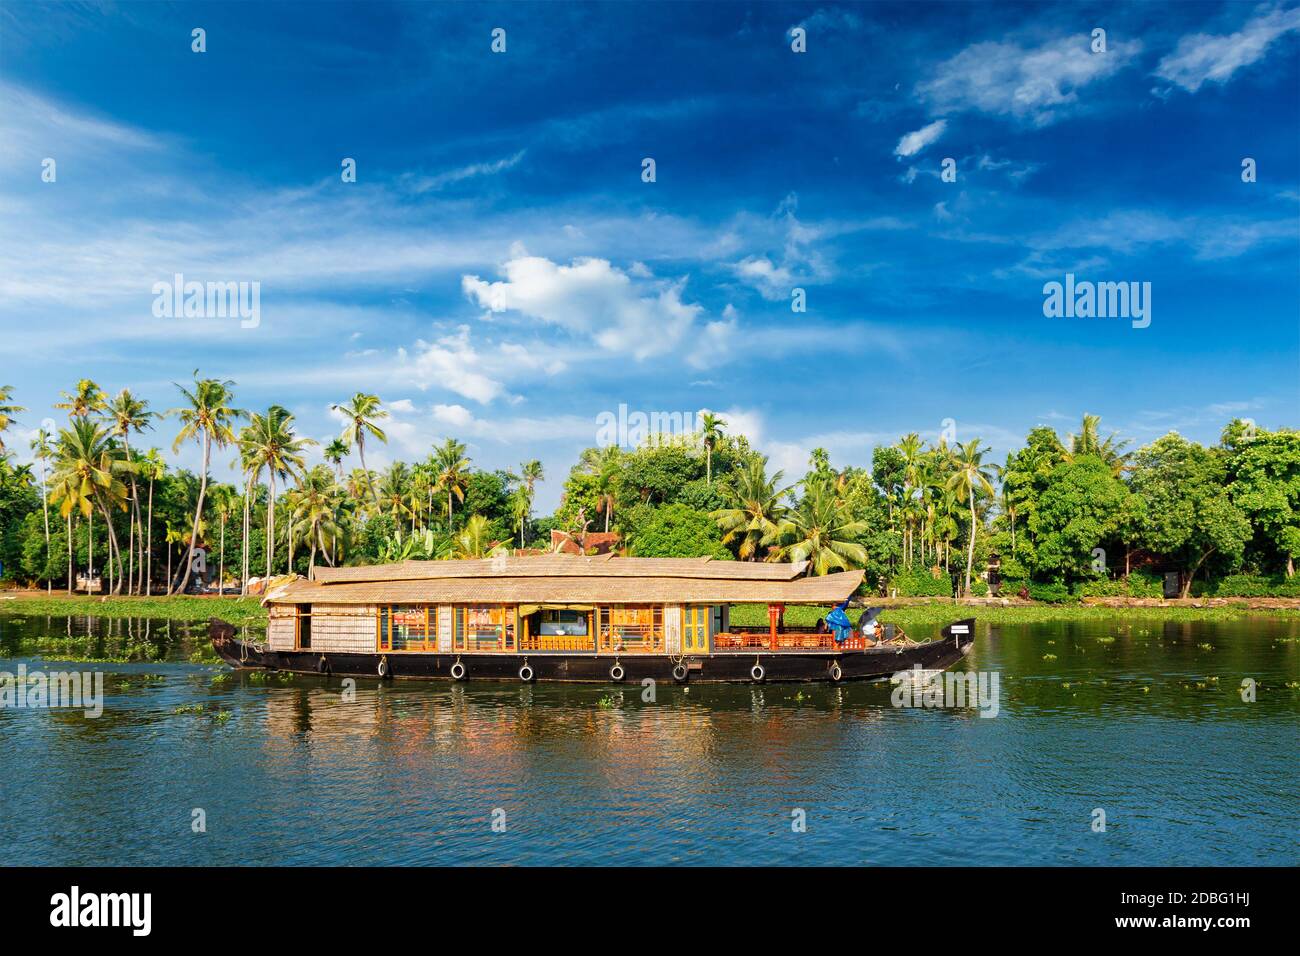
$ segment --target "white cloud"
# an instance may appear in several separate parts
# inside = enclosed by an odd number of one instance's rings
[[[580,258],[565,266],[541,257],[522,255],[503,264],[504,281],[487,282],[472,274],[462,277],[463,292],[481,307],[498,314],[513,311],[589,339],[605,351],[631,354],[639,359],[673,352],[705,311],[702,306],[682,301],[685,280],[667,282],[634,277],[601,258]]]
[[[513,155],[493,162],[474,163],[433,175],[425,176],[406,174],[402,177],[402,181],[410,191],[418,194],[442,189],[449,185],[471,178],[495,175],[515,167],[525,156],[527,150],[521,150]]]
[[[421,389],[439,386],[481,403],[489,403],[506,392],[504,384],[485,371],[487,360],[471,343],[469,326],[461,325],[456,333],[444,336],[432,342],[418,340],[412,352],[400,348],[398,373],[403,373]]]
[[[939,119],[915,131],[905,134],[899,141],[894,152],[898,157],[909,157],[917,154],[940,138],[946,129],[947,124],[946,120]]]
[[[1159,77],[1189,92],[1195,92],[1206,82],[1227,83],[1236,71],[1261,60],[1274,41],[1289,32],[1300,29],[1300,8],[1285,10],[1276,8],[1249,21],[1238,31],[1229,35],[1193,34],[1182,37],[1173,52],[1162,58],[1154,72]]]
[[[457,427],[466,427],[473,419],[473,415],[468,409],[459,404],[435,404],[432,409],[434,418],[440,422]]]
[[[390,411],[397,413],[411,413],[415,411],[414,403],[409,399],[399,399],[388,402],[387,406]]]
[[[1112,76],[1131,62],[1142,47],[1138,41],[1112,41],[1104,54],[1091,52],[1086,34],[1054,40],[1032,48],[1024,48],[1013,42],[984,42],[971,45],[937,67],[932,78],[918,84],[917,93],[939,115],[971,110],[1009,116],[1043,126],[1078,104],[1079,91],[1096,81]]]

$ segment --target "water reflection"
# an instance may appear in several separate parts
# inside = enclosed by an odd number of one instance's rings
[[[106,671],[107,707],[97,721],[72,711],[0,711],[0,863],[809,863],[1296,863],[1296,733],[1300,699],[1300,625],[1290,619],[1232,619],[1208,623],[1097,621],[982,628],[974,652],[961,666],[1001,674],[1001,714],[986,720],[974,709],[897,709],[886,685],[658,685],[651,703],[638,685],[447,684],[234,672],[202,661],[203,627],[168,622],[0,616],[0,649],[15,656],[0,667],[48,666],[65,647],[81,658],[122,656],[125,662],[66,665]],[[188,830],[191,808],[206,808],[210,834],[201,840]],[[1109,834],[1091,834],[1089,813],[1107,807]],[[1244,703],[1238,689],[1245,675],[1258,681],[1257,703]],[[807,813],[808,831],[795,836],[789,825],[795,808]],[[505,813],[506,833],[490,829],[495,810]]]

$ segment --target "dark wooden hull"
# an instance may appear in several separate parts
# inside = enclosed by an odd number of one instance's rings
[[[341,676],[474,681],[503,680],[519,682],[525,663],[531,670],[528,681],[562,681],[600,683],[638,683],[643,680],[687,682],[833,682],[879,680],[918,666],[926,670],[945,670],[970,652],[974,641],[974,618],[946,625],[939,640],[921,644],[840,651],[715,653],[707,656],[628,655],[564,653],[503,654],[499,653],[344,653],[313,651],[273,651],[236,639],[234,626],[213,618],[209,630],[217,654],[231,666]],[[462,676],[453,675],[453,666],[458,663],[465,669]],[[619,679],[611,673],[616,663],[623,669]],[[755,678],[755,664],[762,667],[762,676]]]

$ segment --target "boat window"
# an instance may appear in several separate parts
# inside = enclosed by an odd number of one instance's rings
[[[473,651],[514,650],[514,628],[513,613],[509,613],[504,605],[459,607],[454,610],[454,646],[456,650]]]
[[[408,650],[436,650],[436,612],[424,605],[380,605],[378,611],[378,645],[381,650],[403,651]]]
[[[540,612],[540,618],[538,628],[539,634],[546,636],[584,636],[588,634],[587,614],[576,610],[564,609],[548,609]]]
[[[603,608],[601,613],[600,636],[602,650],[660,650],[663,642],[663,605],[616,605]]]

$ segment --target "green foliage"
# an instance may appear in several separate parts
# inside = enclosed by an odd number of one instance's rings
[[[1227,576],[1221,579],[1213,586],[1212,593],[1216,596],[1263,597],[1300,597],[1300,576],[1294,576],[1290,579],[1266,577],[1259,575],[1238,574]]]
[[[915,568],[898,572],[890,579],[889,588],[900,597],[917,597],[921,596],[952,597],[954,593],[953,583],[950,576],[941,572],[937,576],[928,569]]]
[[[1032,582],[1028,584],[1029,595],[1032,600],[1048,603],[1064,603],[1074,599],[1067,585],[1060,582],[1053,581],[1049,582]]]
[[[1027,525],[1036,542],[1035,559],[1036,571],[1044,577],[1078,580],[1092,575],[1093,549],[1114,539],[1118,531],[1128,495],[1127,489],[1100,457],[1087,455],[1057,465],[1047,477],[1037,506],[1031,513]]]
[[[722,534],[715,520],[707,513],[692,509],[682,504],[670,504],[650,510],[639,523],[629,542],[629,554],[639,557],[711,557],[717,559],[732,559],[732,554],[722,542]]]

